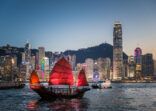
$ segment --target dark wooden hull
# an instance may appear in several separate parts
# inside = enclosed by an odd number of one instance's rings
[[[55,93],[51,91],[50,91],[47,89],[43,87],[37,89],[33,89],[42,99],[51,100],[60,99],[64,98],[65,99],[80,98],[82,98],[85,92],[89,90],[91,89],[78,89],[75,93],[71,94],[73,93],[68,94],[64,94],[60,92],[61,93]]]

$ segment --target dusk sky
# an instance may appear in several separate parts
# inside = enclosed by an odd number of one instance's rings
[[[105,42],[112,44],[113,42],[113,27],[114,21],[119,21],[122,23],[123,33],[123,48],[125,52],[129,55],[133,55],[134,49],[138,46],[143,49],[143,54],[148,53],[153,53],[156,59],[156,0],[0,0],[0,46],[4,45],[9,44],[13,46],[23,47],[27,40],[29,41],[33,48],[37,48],[40,46],[45,46],[46,50],[55,51],[64,51],[68,49],[72,49],[76,50],[82,48],[86,48],[92,46],[98,45]]]

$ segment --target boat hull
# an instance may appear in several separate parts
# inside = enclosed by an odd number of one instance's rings
[[[97,84],[93,84],[91,85],[93,89],[109,89],[113,87],[111,85],[107,85],[99,83],[95,83]]]
[[[42,99],[51,100],[60,99],[64,98],[65,99],[80,98],[82,98],[83,97],[85,92],[91,89],[87,88],[78,89],[73,93],[66,93],[66,94],[61,92],[59,93],[52,92],[52,91],[47,88],[46,88],[42,86],[43,87],[41,87],[37,89],[33,89]],[[55,90],[57,90],[56,87]]]

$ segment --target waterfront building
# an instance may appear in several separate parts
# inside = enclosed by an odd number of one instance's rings
[[[137,79],[141,79],[142,77],[142,52],[141,48],[137,47],[134,51],[134,56],[136,67],[135,72],[136,70],[135,77]]]
[[[141,66],[142,62],[142,52],[141,48],[137,47],[134,51],[134,56],[135,62],[136,64],[140,64]]]
[[[49,64],[49,59],[50,58],[46,57],[44,59],[44,70],[43,68],[44,72],[44,80],[48,81],[49,79],[49,74],[51,70]]]
[[[123,78],[127,78],[128,76],[128,72],[127,74],[128,68],[127,70],[128,66],[127,68],[128,62],[128,60],[127,59],[123,59]]]
[[[134,55],[133,57],[132,55],[128,57],[128,63],[127,68],[128,66],[127,70],[128,68],[127,73],[127,77],[131,78],[135,77],[135,66],[136,68],[135,64]]]
[[[16,56],[12,56],[8,55],[6,56],[0,57],[1,62],[0,63],[0,71],[1,69],[0,74],[1,81],[16,81],[18,77],[19,73],[18,72],[17,64],[17,60]]]
[[[22,63],[26,68],[26,74],[25,79],[26,81],[29,80],[31,71],[32,71],[31,58],[31,47],[30,43],[26,42],[28,43],[25,44],[24,53],[22,53]]]
[[[25,55],[25,52],[22,52],[22,64],[25,64],[26,61],[25,57],[26,59]]]
[[[73,71],[75,70],[76,66],[76,55],[68,55],[67,58],[71,66]]]
[[[30,43],[27,42],[25,45],[25,50],[24,48],[25,54],[25,61],[28,63],[30,63],[31,59],[31,47]]]
[[[93,81],[96,82],[100,81],[100,75],[98,71],[96,70],[94,70],[93,75]]]
[[[39,52],[39,63],[41,66],[41,62],[45,56],[45,48],[44,47],[40,47],[38,48]]]
[[[30,65],[31,63],[31,69],[35,69],[35,60],[36,60],[35,56],[32,56],[31,59],[30,63],[31,61]]]
[[[113,79],[116,80],[121,80],[123,77],[123,54],[122,39],[122,26],[120,22],[115,22],[114,26],[113,35]]]
[[[72,70],[75,70],[76,64],[76,55],[72,55],[71,58],[71,62]]]
[[[48,52],[45,52],[45,55],[48,59],[49,57],[49,64],[50,70],[53,66],[54,58],[54,54],[50,51],[46,51]]]
[[[3,80],[5,75],[4,72],[4,67],[5,57],[4,56],[0,56],[0,81],[2,81]]]
[[[150,53],[148,53],[142,56],[142,73],[143,77],[150,76],[154,76],[154,66],[153,55]]]
[[[85,68],[87,81],[92,81],[93,79],[93,72],[94,64],[94,60],[90,58],[87,58],[85,61],[86,67]]]
[[[40,80],[43,81],[45,80],[45,74],[44,69],[45,65],[44,67],[45,63],[45,59],[44,61],[45,55],[45,48],[43,47],[39,47],[38,50],[38,55],[37,59],[38,59],[37,69],[38,75]]]
[[[156,60],[154,60],[154,76],[156,76]]]
[[[99,76],[100,80],[110,79],[110,74],[111,66],[111,62],[110,58],[98,58],[96,64],[98,68],[97,69],[99,73]]]
[[[21,64],[19,68],[20,76],[21,79],[25,81],[26,81],[26,76],[27,68],[26,64]]]
[[[39,65],[39,54],[40,53],[36,52],[35,61],[35,66],[36,70],[39,70],[40,66]]]

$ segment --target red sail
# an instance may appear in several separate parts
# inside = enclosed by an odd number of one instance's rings
[[[39,84],[40,83],[39,78],[35,70],[33,70],[32,74],[31,72],[30,80],[30,84]]]
[[[40,83],[39,78],[35,70],[31,73],[30,79],[29,83],[30,81],[30,88],[33,89],[40,89],[41,87]]]
[[[79,73],[78,78],[78,82],[77,86],[88,86],[88,83],[86,78],[85,71],[82,69]]]
[[[74,81],[73,78],[72,70],[70,65],[68,61],[64,58],[64,57],[60,59],[55,65],[50,75],[49,81],[49,85],[73,85]]]

